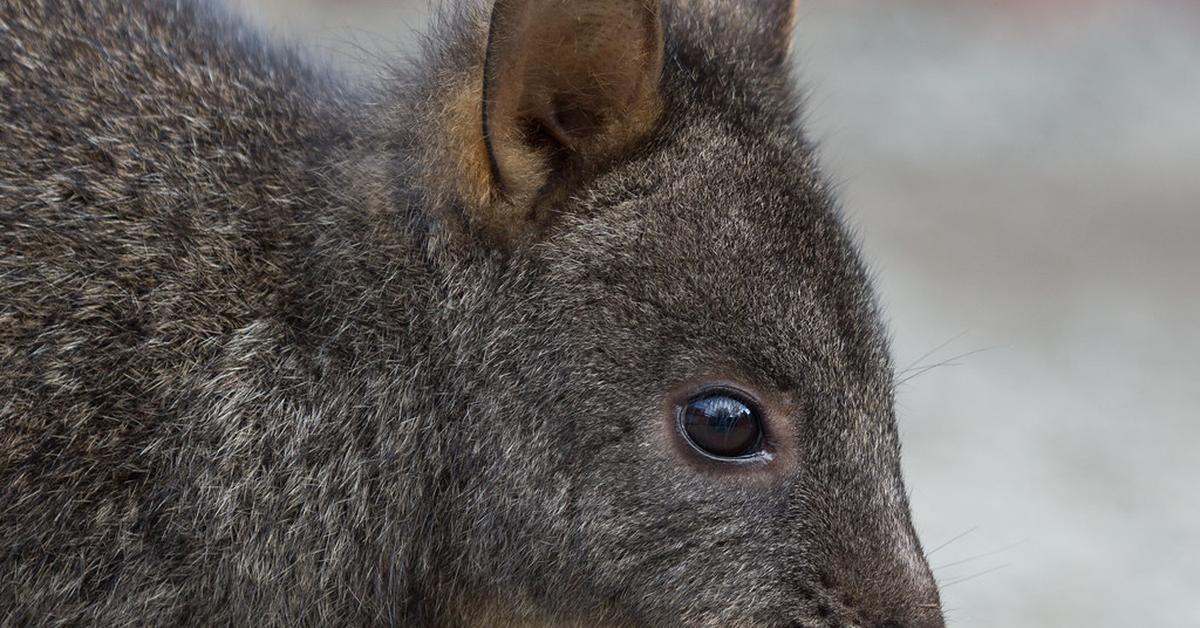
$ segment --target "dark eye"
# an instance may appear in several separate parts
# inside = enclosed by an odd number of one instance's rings
[[[726,392],[714,392],[693,398],[681,409],[680,426],[692,445],[701,452],[717,458],[743,458],[755,455],[762,450],[762,425],[757,410],[750,404]]]

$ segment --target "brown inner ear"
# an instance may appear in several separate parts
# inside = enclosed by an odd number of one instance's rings
[[[493,10],[484,74],[483,127],[494,185],[500,203],[509,206],[486,211],[486,221],[503,231],[520,230],[538,193],[548,184],[608,161],[649,130],[659,110],[658,83],[663,57],[662,29],[655,0],[498,0]]]
[[[777,25],[775,29],[776,40],[775,45],[779,52],[780,60],[785,60],[791,51],[796,23],[797,7],[798,0],[773,0],[777,6],[775,10]]]

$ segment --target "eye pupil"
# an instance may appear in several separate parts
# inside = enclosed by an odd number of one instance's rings
[[[761,423],[757,412],[748,404],[733,396],[723,393],[712,393],[691,400],[683,409],[681,416],[681,426],[691,444],[704,453],[718,458],[738,458],[750,456],[761,450]]]

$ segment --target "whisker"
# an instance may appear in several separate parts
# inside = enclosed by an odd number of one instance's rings
[[[922,362],[930,357],[950,344],[960,339],[968,333],[968,329],[963,331],[943,342],[919,357],[915,360],[907,367],[899,371],[900,375],[906,374]]]
[[[994,550],[939,565],[930,568],[934,571],[958,565],[1004,552],[1014,548],[1026,542],[1027,538],[1004,547]]]
[[[996,349],[997,347],[985,347],[960,354],[934,364],[923,366],[900,373],[907,376],[900,379],[896,383],[896,387],[900,386],[917,377],[937,368],[948,366],[958,366],[962,364],[958,360]]]
[[[943,584],[938,585],[939,590],[944,590],[951,586],[962,583],[987,574],[991,573],[1009,566],[1009,564],[1005,563],[970,575],[955,579]]]
[[[935,553],[956,541],[978,530],[981,527],[977,525],[957,535],[926,553],[926,560]]]

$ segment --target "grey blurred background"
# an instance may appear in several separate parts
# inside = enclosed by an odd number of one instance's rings
[[[802,0],[796,47],[799,74],[809,92],[809,125],[874,270],[890,323],[900,376],[899,409],[914,516],[941,585],[950,623],[959,627],[1066,626],[1200,626],[1200,387],[1200,3],[1183,1],[1025,0],[958,2],[931,0]],[[418,45],[428,0],[229,0],[274,35],[365,78]]]

